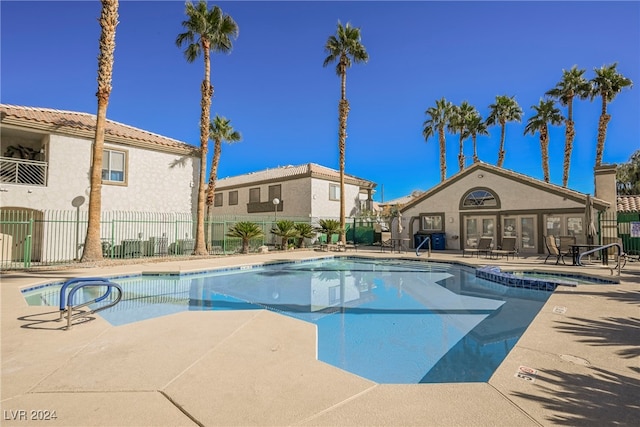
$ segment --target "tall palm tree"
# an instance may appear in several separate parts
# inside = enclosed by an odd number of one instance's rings
[[[541,99],[538,105],[534,105],[531,107],[537,113],[528,119],[524,132],[525,135],[529,134],[533,135],[539,131],[540,146],[541,148],[543,173],[545,182],[550,182],[549,169],[549,161],[548,148],[549,144],[548,125],[550,124],[556,126],[561,125],[564,119],[559,109],[555,105],[555,103],[553,99],[545,100]]]
[[[345,166],[346,132],[347,120],[350,108],[346,96],[346,72],[352,63],[366,63],[368,60],[368,55],[364,46],[361,42],[360,28],[352,27],[349,22],[344,26],[338,21],[336,34],[329,37],[324,48],[328,56],[324,59],[323,66],[325,67],[330,64],[337,61],[336,73],[341,79],[341,97],[339,103],[339,131],[338,135],[339,151],[340,193],[340,241],[346,245],[346,239],[344,231],[346,229],[345,206],[345,188],[344,184]]]
[[[501,128],[500,146],[498,156],[497,166],[502,167],[504,162],[505,154],[504,147],[505,143],[506,123],[515,121],[516,122],[521,122],[523,112],[516,100],[514,96],[510,97],[505,95],[498,95],[495,102],[489,106],[490,110],[487,120],[487,125],[491,126],[499,124]]]
[[[102,5],[100,21],[101,33],[99,44],[98,71],[98,85],[97,96],[98,102],[95,135],[95,139],[92,150],[92,163],[90,179],[90,189],[88,213],[88,227],[81,262],[90,262],[103,259],[100,235],[101,203],[102,168],[103,162],[103,152],[107,109],[110,98],[115,45],[115,35],[118,22],[118,0],[101,0]]]
[[[588,81],[584,76],[585,69],[578,69],[575,65],[569,70],[563,70],[562,80],[556,84],[554,88],[546,92],[548,96],[559,101],[561,105],[567,106],[567,115],[565,123],[565,145],[563,167],[563,186],[567,188],[569,175],[571,154],[575,135],[575,129],[573,119],[573,101],[575,97],[582,99],[587,99],[590,95],[591,86]]]
[[[232,48],[231,37],[236,38],[238,34],[238,26],[229,15],[225,15],[219,7],[215,6],[209,11],[206,0],[200,0],[197,6],[190,2],[186,3],[185,13],[188,18],[181,25],[187,30],[176,37],[176,44],[179,48],[186,44],[184,54],[187,62],[192,63],[202,54],[204,59],[204,76],[201,86],[200,146],[201,156],[196,225],[196,240],[194,250],[195,255],[207,255],[204,233],[205,179],[207,156],[207,146],[209,138],[210,110],[214,89],[210,82],[210,52],[216,52],[229,53]]]
[[[424,112],[429,118],[423,122],[423,136],[426,142],[429,138],[438,134],[439,141],[440,163],[441,181],[446,180],[446,151],[445,128],[450,121],[453,108],[453,104],[444,98],[437,100],[435,107],[430,107]]]
[[[251,239],[260,237],[264,236],[263,230],[256,224],[252,222],[248,221],[241,221],[230,226],[226,235],[229,237],[234,237],[241,238],[242,244],[242,253],[247,254],[249,250],[249,243]]]
[[[487,124],[482,118],[478,112],[469,118],[467,122],[466,131],[469,137],[471,136],[473,144],[473,162],[475,163],[479,161],[479,158],[477,154],[477,135],[489,135],[488,128]]]
[[[241,141],[242,137],[241,134],[232,127],[229,119],[216,115],[214,119],[210,122],[209,131],[209,137],[214,143],[214,150],[207,191],[206,203],[209,208],[213,203],[215,187],[215,183],[217,178],[217,173],[221,152],[222,142],[233,143]]]
[[[597,167],[601,165],[603,155],[606,136],[607,125],[611,118],[607,111],[607,106],[617,95],[625,87],[632,87],[633,82],[616,71],[617,63],[614,63],[608,66],[603,66],[599,69],[594,69],[596,75],[590,82],[592,85],[591,99],[600,96],[602,101],[602,105],[601,114],[599,119],[598,130],[595,166]]]
[[[459,153],[458,158],[460,171],[464,169],[465,163],[463,143],[466,138],[471,134],[467,132],[467,126],[468,122],[473,116],[478,114],[477,110],[471,105],[467,101],[463,101],[460,106],[454,106],[452,112],[448,126],[448,129],[453,133],[459,133]]]

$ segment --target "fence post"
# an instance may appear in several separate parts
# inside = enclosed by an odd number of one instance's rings
[[[25,240],[24,251],[24,268],[30,268],[31,264],[31,245],[33,229],[33,216],[31,215],[28,225],[29,229],[28,228],[28,233]]]

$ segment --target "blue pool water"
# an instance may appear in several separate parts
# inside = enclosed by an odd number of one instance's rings
[[[476,277],[474,269],[453,264],[395,260],[371,260],[355,258],[337,258],[293,263],[284,263],[253,268],[185,275],[147,275],[111,279],[123,286],[126,295],[117,306],[99,313],[111,324],[120,325],[187,310],[240,310],[265,308],[316,324],[318,333],[318,359],[379,383],[486,382],[516,343],[550,295],[547,291],[513,288]],[[32,305],[58,305],[59,286],[31,290],[24,295]],[[90,299],[97,290],[86,287],[83,298]]]

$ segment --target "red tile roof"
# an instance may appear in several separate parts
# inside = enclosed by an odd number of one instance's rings
[[[631,196],[617,196],[617,212],[636,212],[640,211],[640,195],[635,195]]]
[[[57,133],[74,135],[91,139],[95,137],[96,116],[92,114],[35,107],[29,107],[0,104],[0,115],[3,126],[8,124]],[[107,119],[105,133],[105,141],[136,145],[156,150],[186,153],[194,152],[197,148],[186,143],[123,124]]]

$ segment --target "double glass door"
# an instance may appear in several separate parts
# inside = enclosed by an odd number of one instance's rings
[[[519,250],[519,252],[528,253],[537,253],[537,239],[536,220],[535,216],[520,215],[518,216],[503,217],[502,222],[502,233],[503,237],[516,237],[516,246]]]
[[[495,217],[492,216],[488,217],[475,216],[473,217],[467,217],[465,221],[465,235],[466,239],[464,248],[476,248],[481,237],[489,237],[494,238],[494,246],[495,244],[494,232],[495,226]]]

